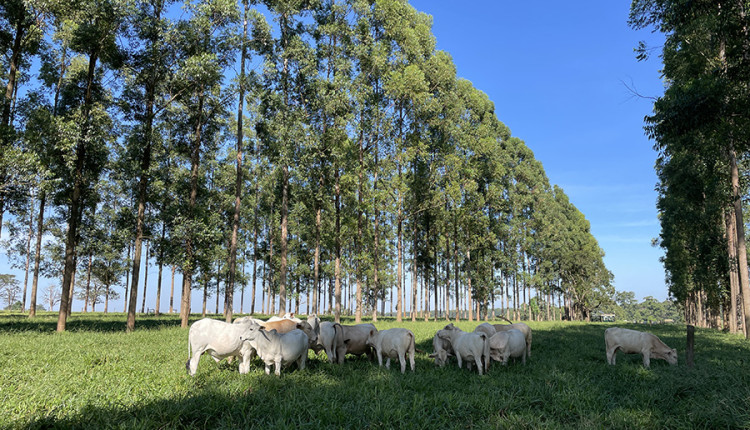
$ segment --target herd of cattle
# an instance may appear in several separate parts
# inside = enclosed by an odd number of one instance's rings
[[[289,314],[282,317],[272,317],[266,321],[248,317],[237,318],[232,324],[208,318],[201,319],[191,325],[189,332],[187,371],[191,376],[195,375],[201,355],[207,351],[217,362],[225,358],[230,361],[236,356],[239,360],[239,373],[249,373],[250,362],[257,354],[265,365],[265,373],[270,374],[271,365],[279,376],[282,368],[296,361],[299,369],[304,369],[309,349],[317,353],[324,351],[330,363],[343,364],[346,354],[376,356],[381,367],[386,357],[386,368],[390,367],[390,358],[398,358],[403,374],[406,369],[408,360],[411,370],[415,371],[415,337],[409,329],[395,328],[380,331],[372,324],[345,325],[332,322],[321,322],[317,316],[309,316],[305,322]],[[510,358],[518,358],[524,364],[531,355],[532,332],[528,325],[522,322],[510,324],[496,324],[482,323],[472,332],[463,331],[451,323],[436,333],[433,339],[433,353],[429,355],[441,368],[449,361],[449,357],[455,356],[459,369],[464,361],[470,371],[475,365],[480,375],[488,371],[491,360],[507,364]],[[614,365],[617,351],[642,354],[644,367],[649,367],[651,358],[663,359],[672,364],[677,364],[677,352],[666,345],[653,334],[614,327],[605,330],[606,357],[609,364]]]

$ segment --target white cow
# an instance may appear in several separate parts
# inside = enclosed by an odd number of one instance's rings
[[[489,369],[490,356],[489,343],[486,334],[481,332],[478,333],[474,332],[470,333],[464,332],[451,323],[442,330],[438,331],[437,335],[442,339],[449,341],[454,351],[458,364],[461,369],[463,360],[467,360],[467,368],[471,369],[472,360],[477,365],[479,374],[481,375]]]
[[[387,357],[386,368],[390,368],[390,362],[391,358],[398,358],[401,366],[401,374],[405,373],[406,367],[406,357],[408,353],[412,373],[415,369],[415,362],[414,358],[415,352],[415,344],[414,335],[410,330],[403,328],[394,328],[381,331],[370,330],[366,344],[375,349],[378,360],[379,366],[382,366],[382,360],[383,356]]]
[[[376,327],[370,323],[364,323],[351,326],[345,325],[341,325],[343,332],[343,343],[336,346],[336,358],[339,364],[343,364],[346,353],[357,355],[366,354],[371,357],[373,353],[371,347],[366,344],[371,330],[377,331]]]
[[[629,354],[638,353],[642,355],[643,363],[644,367],[649,368],[651,358],[663,359],[673,366],[677,364],[677,350],[670,348],[665,344],[656,336],[650,333],[616,327],[612,327],[605,330],[605,340],[607,361],[610,365],[614,365],[616,361],[616,355],[617,349]]]
[[[436,334],[433,338],[433,347],[434,353],[429,355],[429,357],[434,359],[436,366],[443,367],[447,362],[449,356],[453,356],[454,352],[449,340],[443,339]]]
[[[481,323],[481,324],[477,326],[474,330],[474,332],[482,332],[486,334],[488,338],[492,337],[495,333],[496,335],[496,330],[494,326],[488,323]]]
[[[325,321],[325,322],[320,323],[319,334],[317,342],[312,348],[317,354],[321,351],[325,351],[329,362],[333,363],[337,362],[336,357],[336,352],[339,347],[344,346],[343,331],[341,324],[338,323]]]
[[[503,365],[507,365],[509,358],[521,358],[523,365],[526,361],[526,343],[524,334],[520,331],[515,329],[501,331],[496,333],[489,339],[490,351],[490,357],[496,361],[500,361]]]
[[[531,357],[532,331],[528,325],[522,322],[507,324],[494,324],[493,326],[497,332],[515,329],[520,331],[524,334],[525,338],[526,345],[527,351],[526,353],[527,357]]]
[[[249,361],[253,358],[255,351],[252,346],[243,342],[241,336],[258,327],[255,323],[237,324],[231,324],[221,321],[208,318],[204,318],[192,324],[189,330],[189,337],[188,348],[189,358],[185,365],[190,376],[194,376],[201,356],[204,352],[208,352],[217,362],[224,358],[238,356],[240,360],[239,371],[242,375],[249,372]]]
[[[274,330],[267,331],[264,327],[253,326],[251,329],[242,334],[241,339],[254,348],[265,365],[265,373],[270,375],[270,367],[274,364],[274,371],[275,375],[280,376],[281,366],[286,366],[293,362],[297,362],[298,369],[304,369],[308,353],[309,338],[305,332],[299,329],[292,330],[286,333],[281,334]]]

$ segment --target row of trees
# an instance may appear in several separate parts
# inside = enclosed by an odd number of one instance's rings
[[[739,0],[704,0],[687,2],[670,0],[637,0],[632,3],[630,22],[634,28],[652,27],[667,36],[661,52],[664,67],[662,72],[667,86],[664,95],[655,101],[653,115],[646,118],[646,129],[658,152],[656,167],[659,179],[660,244],[665,250],[664,262],[670,294],[683,304],[687,323],[702,325],[725,325],[732,333],[744,329],[745,335],[750,337],[750,296],[743,202],[747,195],[747,160],[750,153],[750,37],[750,2]],[[651,50],[642,44],[639,55],[646,57]]]
[[[337,319],[345,301],[353,305],[357,321],[368,311],[375,320],[393,291],[399,321],[408,306],[414,320],[419,308],[427,318],[464,308],[469,319],[478,318],[496,303],[527,316],[532,298],[549,310],[560,300],[568,318],[586,318],[591,309],[613,299],[612,277],[587,221],[558,186],[552,187],[534,154],[497,119],[492,102],[469,82],[458,77],[449,54],[436,50],[429,16],[419,13],[403,0],[268,0],[260,2],[215,0],[190,2],[106,0],[100,1],[10,0],[0,7],[0,48],[6,55],[0,70],[9,80],[3,107],[0,214],[10,213],[11,251],[32,274],[30,317],[34,314],[38,273],[63,279],[59,330],[64,330],[76,284],[87,302],[93,278],[110,299],[124,279],[129,331],[134,327],[139,293],[145,309],[145,291],[139,291],[143,246],[159,267],[157,285],[161,286],[164,265],[183,276],[180,309],[186,327],[192,289],[203,289],[204,304],[211,293],[224,296],[224,315],[231,320],[235,290],[250,288],[250,312],[256,312],[256,288],[261,288],[269,311],[287,312],[304,297],[317,314],[326,296]],[[55,209],[52,219],[43,218],[48,205]],[[37,79],[31,70],[35,60],[41,64]],[[55,238],[43,244],[45,232]]]

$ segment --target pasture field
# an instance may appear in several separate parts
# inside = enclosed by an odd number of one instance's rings
[[[306,370],[284,369],[281,377],[265,375],[259,359],[253,363],[249,375],[239,375],[236,362],[217,364],[205,354],[193,379],[186,374],[187,330],[180,329],[177,315],[139,316],[137,331],[125,334],[125,314],[73,314],[66,333],[54,333],[57,315],[46,312],[31,322],[23,315],[0,314],[0,428],[196,428],[227,429],[416,428],[420,429],[469,428],[673,428],[750,428],[750,344],[741,337],[708,330],[696,330],[695,368],[685,367],[685,327],[677,325],[651,326],[619,325],[652,332],[678,351],[679,365],[670,366],[662,360],[653,360],[650,371],[642,367],[640,356],[618,354],[616,367],[606,365],[603,333],[612,323],[529,322],[533,333],[532,355],[525,366],[512,362],[507,368],[495,363],[484,377],[457,367],[454,361],[439,370],[427,356],[432,350],[431,338],[446,322],[402,322],[379,319],[377,328],[406,327],[415,333],[418,350],[415,373],[400,374],[397,363],[388,370],[364,359],[349,358],[343,366],[328,364],[323,353],[315,358],[311,351]],[[478,323],[461,321],[457,326],[471,331]]]

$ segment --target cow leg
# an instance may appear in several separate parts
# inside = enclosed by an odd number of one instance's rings
[[[280,372],[282,361],[281,357],[277,357],[274,363],[275,368],[274,371],[274,372],[276,376],[280,376]]]
[[[390,367],[391,358],[389,356],[386,360],[386,368],[389,369]]]
[[[265,373],[266,375],[270,375],[270,364],[268,363],[264,363],[265,365]]]
[[[409,359],[412,372],[416,371],[415,370],[415,353],[413,349],[409,351]]]
[[[475,356],[475,362],[478,368],[478,372],[480,376],[481,375],[483,374],[483,368],[481,360],[481,356]]]
[[[644,367],[646,368],[650,368],[650,351],[646,350],[648,351],[642,351],[643,363]]]
[[[307,352],[306,352],[302,354],[301,355],[297,362],[299,371],[304,369],[306,364]]]
[[[525,350],[522,355],[522,364],[525,365],[526,363],[526,359],[527,355]]]
[[[404,353],[399,353],[399,359],[401,367],[401,373],[404,374],[406,369],[406,354]]]
[[[457,353],[456,356],[459,369],[460,368],[462,368],[462,358],[460,353]]]
[[[616,354],[617,348],[610,348],[608,347],[606,351],[606,355],[608,364],[613,365],[615,365],[616,359]]]
[[[205,352],[206,348],[199,348],[197,349],[193,349],[193,354],[191,358],[186,362],[186,367],[190,376],[194,376],[197,370],[198,365],[201,355]]]

